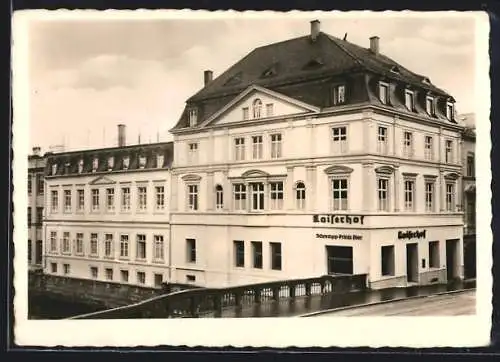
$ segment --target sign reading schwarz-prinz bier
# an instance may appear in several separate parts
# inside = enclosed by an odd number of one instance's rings
[[[364,220],[364,216],[352,215],[327,214],[317,214],[313,216],[313,223],[336,224],[356,224],[363,225]]]

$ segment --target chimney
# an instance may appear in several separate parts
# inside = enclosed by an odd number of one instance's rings
[[[316,41],[317,38],[320,32],[320,21],[318,20],[314,20],[310,22],[311,26],[311,35],[310,33],[311,39],[312,41]]]
[[[374,36],[370,37],[370,51],[375,54],[378,54],[379,52],[379,37],[377,36]]]
[[[40,156],[41,150],[41,148],[39,147],[33,147],[32,150],[33,155],[38,156]]]
[[[204,73],[204,85],[206,86],[212,81],[213,77],[213,71],[209,70],[205,70]]]
[[[118,127],[118,147],[124,147],[126,144],[126,136],[125,132],[126,126],[123,124],[119,124]]]

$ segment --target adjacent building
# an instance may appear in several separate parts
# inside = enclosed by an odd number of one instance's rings
[[[46,186],[44,235],[45,245],[45,272],[77,278],[91,279],[152,287],[159,286],[170,278],[170,251],[168,247],[170,234],[169,211],[170,170],[173,150],[172,143],[162,143],[125,146],[125,126],[119,125],[119,147],[53,154],[48,157],[45,170]]]
[[[461,142],[463,127],[457,123],[453,97],[433,84],[426,76],[416,74],[381,53],[379,37],[371,37],[367,49],[321,32],[319,21],[312,21],[309,35],[257,48],[213,80],[212,71],[205,71],[205,87],[187,100],[184,112],[171,132],[174,137],[174,156],[171,179],[170,226],[171,282],[216,287],[331,274],[367,274],[372,288],[435,283],[463,277],[462,149]]]

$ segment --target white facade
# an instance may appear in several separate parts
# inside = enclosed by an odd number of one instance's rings
[[[43,156],[39,155],[39,148],[34,148],[34,153],[28,157],[28,173],[27,177],[28,199],[28,206],[27,210],[28,218],[28,264],[30,268],[38,268],[42,266],[43,252],[43,231],[42,227],[43,219],[44,197],[44,172],[46,160]]]

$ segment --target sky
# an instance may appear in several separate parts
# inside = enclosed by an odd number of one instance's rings
[[[453,95],[457,101],[457,112],[462,113],[474,112],[474,19],[470,17],[415,17],[403,16],[388,18],[383,16],[367,19],[324,17],[306,14],[300,18],[280,14],[275,17],[247,18],[242,14],[223,19],[143,19],[129,20],[81,18],[77,20],[31,20],[29,26],[29,74],[30,146],[41,146],[43,152],[49,151],[51,146],[64,144],[66,150],[72,150],[115,146],[117,142],[117,125],[123,122],[127,127],[127,144],[137,143],[140,135],[141,143],[172,140],[169,131],[178,120],[187,99],[203,87],[203,70],[210,69],[217,76],[256,47],[309,34],[310,29],[309,21],[318,18],[321,22],[321,31],[342,38],[347,33],[347,40],[365,47],[369,47],[369,37],[376,35],[380,37],[380,51],[414,72],[429,77],[432,83]]]

